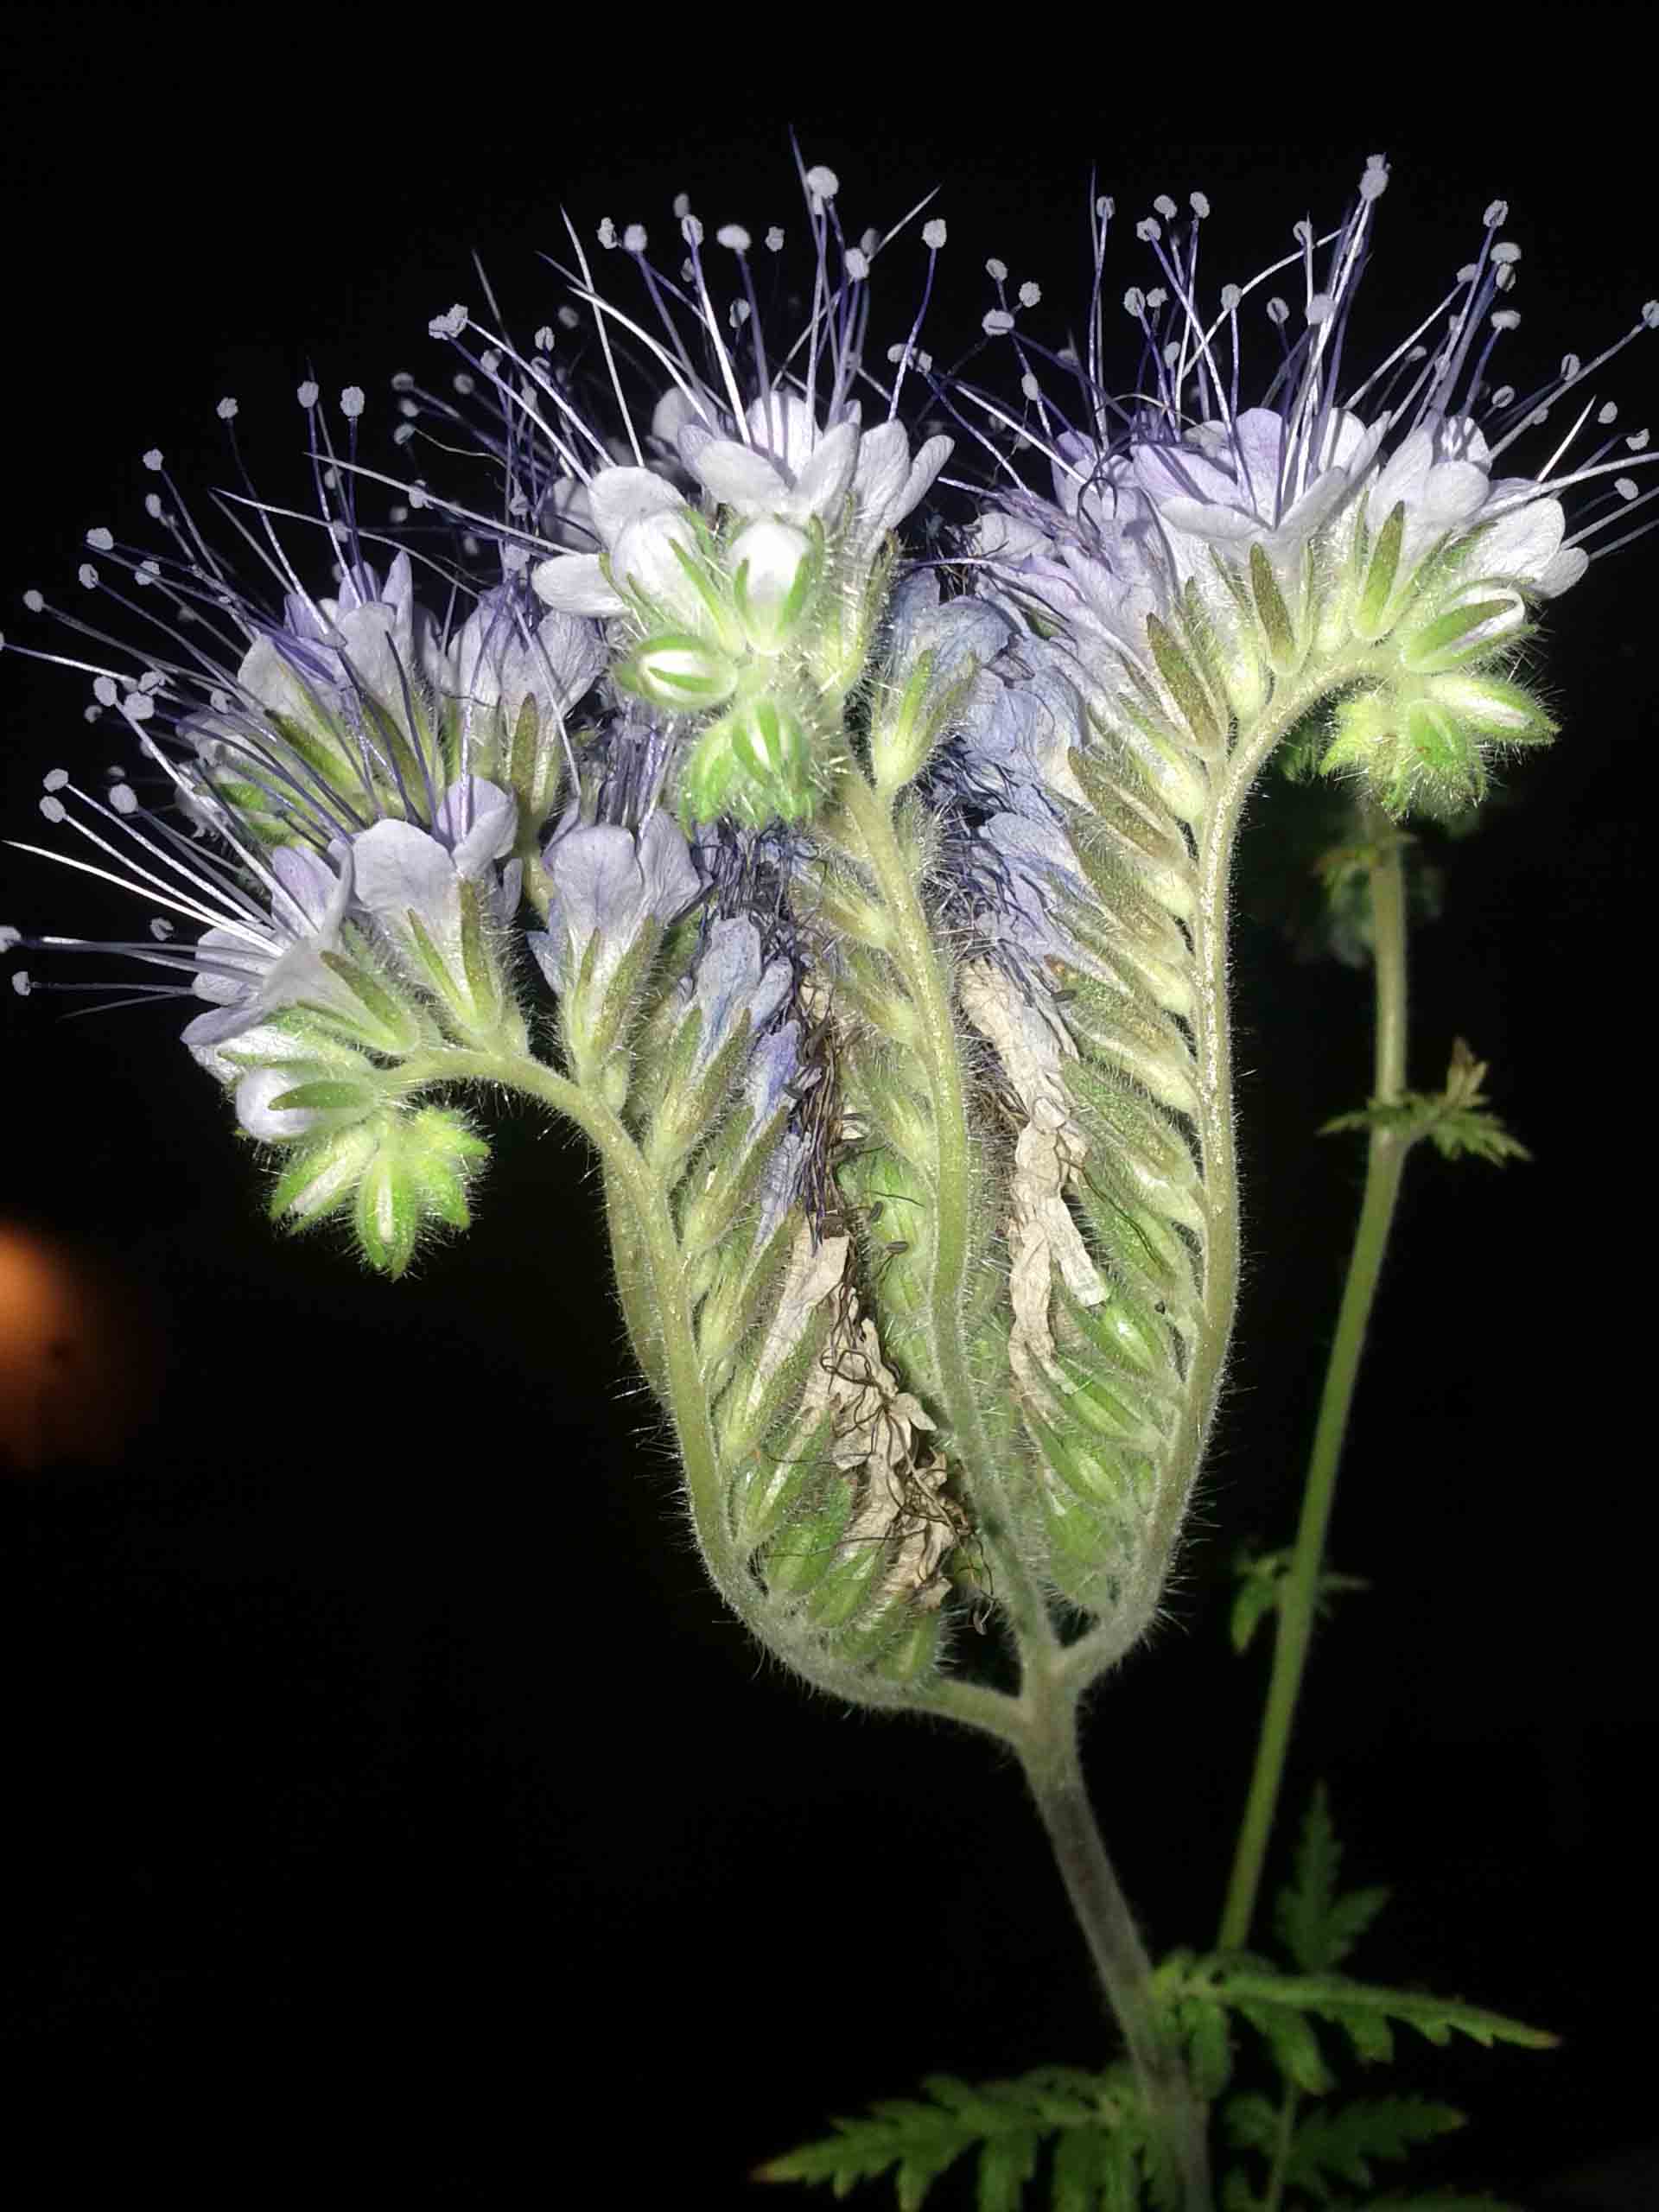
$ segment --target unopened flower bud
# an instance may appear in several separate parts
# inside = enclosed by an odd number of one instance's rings
[[[617,683],[655,706],[679,713],[697,713],[722,705],[733,695],[738,672],[722,650],[690,634],[669,632],[651,639],[614,672]]]
[[[690,509],[670,507],[628,523],[619,533],[608,561],[613,585],[650,607],[659,618],[695,632],[717,627],[709,593],[701,579],[706,556]]]
[[[810,600],[815,568],[813,540],[805,531],[779,520],[764,518],[748,523],[733,541],[728,555],[734,601],[746,638],[755,652],[774,653],[789,639]]]
[[[707,823],[728,815],[753,828],[776,820],[794,821],[810,817],[817,799],[810,746],[800,718],[788,703],[764,694],[727,715],[703,734],[687,764],[681,788],[681,816],[685,823]]]

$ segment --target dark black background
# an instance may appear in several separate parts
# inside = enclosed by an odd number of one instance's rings
[[[975,1739],[815,1701],[757,1656],[702,1581],[658,1430],[627,1369],[582,1155],[526,1113],[505,1119],[474,1232],[389,1287],[327,1243],[274,1240],[220,1099],[183,1056],[170,1008],[73,1020],[6,992],[0,1212],[98,1271],[132,1340],[165,1339],[165,1389],[111,1465],[64,1462],[0,1484],[4,2161],[47,2203],[123,2179],[165,2181],[180,2203],[245,2202],[298,2185],[419,2202],[745,2201],[747,2165],[937,2067],[981,2076],[1103,2053],[1096,2000],[1017,1776]],[[1606,2185],[1552,2196],[1544,2180],[1638,2141],[1653,2026],[1646,1840],[1631,1783],[1650,1760],[1637,1320],[1625,1278],[1643,1201],[1631,1049],[1638,805],[1656,716],[1646,654],[1653,543],[1599,566],[1552,619],[1548,673],[1567,733],[1452,862],[1446,916],[1415,938],[1414,1077],[1430,1084],[1459,1033],[1494,1064],[1493,1096],[1538,1160],[1508,1172],[1414,1166],[1343,1478],[1333,1563],[1374,1579],[1320,1637],[1294,1758],[1292,1805],[1325,1777],[1356,1878],[1398,1885],[1369,1960],[1377,1977],[1458,1992],[1564,2032],[1559,2054],[1432,2053],[1415,2079],[1477,2116],[1443,2168],[1536,2205],[1637,2203]],[[1212,195],[1212,276],[1249,273],[1301,213],[1340,210],[1370,144],[1198,144],[977,119],[967,142],[920,107],[890,117],[692,97],[720,124],[627,107],[579,59],[509,41],[450,64],[388,41],[219,46],[199,33],[59,11],[13,14],[0,34],[0,181],[8,253],[0,620],[16,642],[54,643],[18,606],[29,584],[68,598],[86,526],[142,529],[143,448],[162,444],[181,483],[226,480],[215,400],[233,391],[255,473],[292,469],[299,377],[365,385],[382,435],[391,371],[443,372],[427,317],[478,292],[474,246],[523,328],[556,305],[559,214],[667,224],[682,185],[708,221],[798,222],[785,126],[840,172],[851,223],[891,219],[936,181],[951,227],[935,351],[988,306],[986,254],[1043,283],[1052,330],[1082,297],[1088,163],[1127,217],[1109,296],[1146,276],[1129,226],[1157,191]],[[1155,1947],[1211,1940],[1266,1669],[1226,1644],[1227,1560],[1241,1539],[1287,1541],[1359,1180],[1360,1150],[1312,1134],[1366,1090],[1365,979],[1305,963],[1251,911],[1236,947],[1249,1271],[1235,1385],[1165,1625],[1098,1699],[1086,1755],[1109,1841]],[[1597,149],[1502,148],[1397,145],[1364,330],[1394,335],[1440,297],[1500,190],[1523,245],[1522,346],[1535,370],[1615,336],[1653,288],[1641,223]],[[6,654],[0,672],[10,834],[34,838],[38,774],[60,760],[98,775],[122,736],[82,725],[83,680]],[[37,861],[7,855],[0,918],[100,935],[143,920]],[[1607,377],[1633,423],[1655,388],[1649,344]],[[1276,830],[1264,804],[1245,877],[1259,883]],[[113,1359],[78,1346],[92,1393]]]

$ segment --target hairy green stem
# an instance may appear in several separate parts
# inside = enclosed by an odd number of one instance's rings
[[[1077,1740],[1077,1698],[1064,1689],[1054,1672],[1034,1668],[1023,1707],[1028,1721],[1015,1745],[1073,1910],[1112,2011],[1122,2028],[1151,2129],[1165,2147],[1181,2183],[1185,2212],[1208,2212],[1211,2202],[1205,2108],[1194,2094],[1179,2050],[1156,2018],[1151,1961],[1102,1842],[1080,1765]]]
[[[1325,1376],[1290,1569],[1281,1591],[1270,1681],[1249,1790],[1235,1853],[1218,1941],[1223,1948],[1240,1948],[1248,1942],[1280,1795],[1294,1719],[1306,1661],[1337,1478],[1356,1382],[1410,1141],[1396,1131],[1373,1126],[1370,1137],[1363,1198]],[[1405,897],[1399,837],[1384,817],[1371,810],[1366,831],[1374,846],[1368,870],[1373,916],[1376,1024],[1374,1103],[1396,1103],[1405,1088],[1408,1007]]]
[[[1282,2202],[1300,2099],[1299,2093],[1294,2084],[1287,2082],[1280,2105],[1272,2168],[1262,2212],[1279,2212]]]

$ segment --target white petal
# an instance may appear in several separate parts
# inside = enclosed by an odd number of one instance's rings
[[[514,797],[487,780],[468,776],[449,787],[440,804],[434,825],[441,842],[449,848],[456,873],[464,880],[480,876],[492,861],[504,857],[512,849],[517,830],[518,803]]]
[[[1282,516],[1273,537],[1275,545],[1287,549],[1304,541],[1340,506],[1352,488],[1349,470],[1335,467],[1317,476],[1304,493]]]
[[[1232,505],[1213,504],[1194,497],[1162,498],[1158,503],[1160,515],[1167,528],[1212,543],[1236,543],[1263,537],[1266,526],[1256,516]]]
[[[854,485],[861,531],[875,537],[892,526],[888,514],[899,500],[908,474],[910,461],[907,435],[900,423],[890,422],[877,426],[860,441]]]
[[[1556,556],[1537,582],[1537,590],[1541,597],[1554,598],[1580,582],[1589,566],[1589,556],[1580,548],[1575,547],[1564,550]]]
[[[1420,493],[1433,461],[1433,442],[1427,430],[1420,427],[1410,433],[1388,461],[1372,486],[1367,509],[1367,526],[1374,532],[1382,527],[1396,505],[1404,500],[1409,507]]]
[[[746,421],[754,445],[776,459],[791,478],[798,476],[807,465],[819,439],[816,411],[802,395],[776,388],[768,395],[752,402]]]
[[[271,870],[286,898],[283,902],[273,902],[273,919],[293,936],[319,932],[333,942],[352,890],[349,864],[339,872],[318,854],[299,847],[281,847],[270,857]]]
[[[912,462],[890,528],[908,516],[925,496],[954,448],[954,440],[940,434],[926,441]]]
[[[451,854],[432,836],[406,822],[380,821],[352,840],[357,898],[372,914],[401,929],[407,911],[413,909],[428,925],[443,927],[459,912],[458,875]]]
[[[1560,550],[1565,532],[1565,515],[1559,500],[1544,497],[1502,515],[1485,529],[1473,556],[1480,575],[1534,582],[1545,575]]]
[[[778,512],[786,505],[791,486],[774,462],[764,454],[729,440],[713,440],[699,450],[691,464],[696,474],[715,499],[741,513]]]
[[[1485,503],[1490,488],[1486,472],[1471,461],[1457,461],[1438,464],[1429,472],[1421,497],[1422,517],[1438,526],[1455,526],[1472,519]]]
[[[626,604],[605,578],[597,556],[587,554],[558,554],[537,564],[531,572],[531,584],[540,600],[555,610],[574,615],[603,617],[625,612]]]
[[[843,422],[830,431],[819,443],[798,473],[788,508],[792,519],[802,520],[812,516],[833,517],[851,483],[860,449],[859,433],[851,423]]]
[[[264,1141],[283,1141],[305,1135],[322,1118],[315,1109],[272,1109],[271,1100],[296,1089],[306,1078],[292,1068],[257,1068],[242,1073],[237,1084],[234,1103],[238,1122],[248,1134]]]
[[[594,479],[588,492],[594,525],[607,545],[613,544],[623,527],[643,518],[686,505],[682,495],[659,474],[642,467],[630,467],[602,470]]]

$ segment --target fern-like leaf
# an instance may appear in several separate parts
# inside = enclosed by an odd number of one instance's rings
[[[1409,2025],[1433,2044],[1444,2045],[1457,2033],[1488,2046],[1498,2041],[1535,2049],[1554,2048],[1559,2037],[1493,2012],[1459,2000],[1364,1983],[1335,1973],[1283,1974],[1259,1959],[1236,1955],[1197,1961],[1190,1970],[1193,1986],[1169,1993],[1179,1999],[1198,1992],[1245,2019],[1264,2037],[1282,2074],[1300,2088],[1320,2094],[1330,2082],[1308,2022],[1313,2017],[1341,2028],[1362,2062],[1385,2061],[1392,2056],[1394,2024]]]
[[[1262,1620],[1281,1604],[1293,1556],[1289,1549],[1262,1554],[1243,1553],[1235,1562],[1234,1572],[1239,1584],[1230,1612],[1230,1630],[1235,1652],[1241,1655],[1247,1649]],[[1318,1579],[1315,1612],[1321,1618],[1329,1611],[1329,1599],[1338,1592],[1367,1591],[1370,1586],[1368,1579],[1332,1571],[1321,1573]]]
[[[1320,2106],[1310,2110],[1294,2127],[1284,2173],[1286,2183],[1303,2187],[1323,2202],[1331,2200],[1331,2181],[1348,2182],[1369,2189],[1373,2180],[1372,2160],[1405,2158],[1415,2146],[1461,2127],[1465,2116],[1452,2107],[1415,2097],[1403,2096],[1355,2101],[1340,2107]]]
[[[893,2099],[872,2105],[869,2118],[835,2120],[836,2134],[783,2154],[754,2171],[758,2181],[829,2183],[839,2198],[863,2182],[891,2172],[899,2212],[918,2212],[935,2181],[967,2152],[977,2149],[976,2212],[1017,2212],[1050,2138],[1058,2137],[1050,2174],[1052,2212],[1135,2212],[1153,2175],[1153,2152],[1128,2069],[1120,2064],[1098,2075],[1059,2067],[1041,2068],[1016,2079],[973,2085],[945,2074],[928,2077],[922,2086],[928,2102]]]
[[[1406,2195],[1393,2194],[1382,2198],[1369,2199],[1354,2212],[1525,2212],[1525,2207],[1483,2194],[1468,2194],[1452,2191],[1434,2191]]]
[[[1279,1896],[1275,1915],[1277,1931],[1289,1957],[1304,1973],[1318,1974],[1338,1967],[1387,1903],[1388,1889],[1373,1887],[1338,1896],[1337,1888],[1341,1857],[1330,1814],[1327,1793],[1321,1784],[1312,1798],[1296,1856],[1293,1880]]]
[[[1487,1109],[1483,1086],[1489,1067],[1476,1059],[1465,1039],[1456,1039],[1444,1091],[1438,1094],[1405,1093],[1396,1101],[1374,1102],[1363,1109],[1338,1116],[1322,1125],[1319,1135],[1383,1128],[1395,1132],[1411,1144],[1426,1138],[1449,1160],[1471,1155],[1498,1166],[1510,1159],[1530,1160],[1531,1153],[1509,1133],[1499,1118]]]

